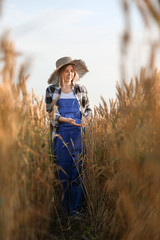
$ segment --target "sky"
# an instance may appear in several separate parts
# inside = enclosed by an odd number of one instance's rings
[[[30,61],[30,67],[29,71],[31,74],[26,85],[30,93],[33,87],[35,93],[41,97],[45,95],[45,91],[48,85],[47,81],[50,75],[54,71],[56,60],[65,56],[69,56],[73,59],[83,59],[88,67],[89,71],[80,81],[80,84],[85,85],[87,89],[92,109],[101,103],[101,95],[107,102],[111,99],[116,99],[116,83],[121,81],[120,67],[121,61],[120,49],[121,47],[121,39],[124,29],[124,18],[120,0],[114,0],[110,1],[104,0],[44,0],[13,0],[4,0],[3,3],[2,15],[0,19],[0,34],[9,29],[11,38],[15,41],[16,49],[22,53],[23,55],[18,62],[23,61]],[[136,8],[133,5],[132,16],[133,37],[130,49],[131,56],[130,57],[131,62],[128,68],[127,76],[128,80],[139,72],[139,66],[144,64],[147,58],[146,43],[145,41],[147,32],[142,34],[143,27],[140,15]]]

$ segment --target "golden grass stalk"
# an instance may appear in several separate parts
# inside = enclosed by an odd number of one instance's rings
[[[160,127],[159,123],[160,119],[160,104],[159,100],[160,74],[156,69],[152,76],[147,74],[146,69],[142,69],[139,79],[137,78],[129,84],[125,83],[123,89],[117,84],[117,103],[111,102],[111,109],[109,114],[105,102],[96,109],[96,113],[90,126],[87,132],[86,144],[87,146],[87,181],[85,181],[86,192],[88,208],[92,222],[96,230],[101,232],[101,239],[160,239],[160,232],[158,224],[160,216],[160,206],[159,208],[160,194],[159,186],[160,178],[160,163],[159,159],[160,153]]]
[[[51,214],[54,215],[53,204],[54,206],[53,197],[54,192],[53,183],[57,181],[54,175],[54,167],[50,153],[50,140],[48,122],[48,117],[45,110],[45,106],[43,100],[33,94],[32,99],[27,92],[26,83],[28,75],[25,76],[26,69],[24,64],[20,67],[18,80],[17,84],[13,82],[16,59],[17,54],[14,49],[14,45],[5,35],[1,42],[1,64],[2,68],[0,71],[0,180],[1,184],[0,191],[0,239],[4,240],[13,239],[41,239],[46,238],[49,234],[50,222]]]

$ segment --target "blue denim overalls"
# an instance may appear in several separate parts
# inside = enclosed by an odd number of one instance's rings
[[[62,185],[62,209],[69,215],[74,215],[81,210],[82,205],[84,198],[82,179],[81,172],[82,174],[82,160],[83,150],[81,134],[81,127],[70,125],[72,124],[60,122],[59,127],[58,134],[63,138],[55,137],[54,148],[54,153],[56,162],[58,166],[59,177],[61,181]],[[59,98],[59,111],[62,116],[67,118],[71,117],[71,118],[75,119],[76,123],[81,123],[81,113],[79,109],[79,105],[76,98],[72,99],[67,99]]]

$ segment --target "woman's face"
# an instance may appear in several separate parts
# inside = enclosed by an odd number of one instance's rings
[[[71,83],[72,79],[73,80],[75,73],[74,67],[71,65],[69,65],[62,71],[61,76],[61,77],[65,84],[66,83]]]

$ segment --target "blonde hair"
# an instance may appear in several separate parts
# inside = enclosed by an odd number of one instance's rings
[[[70,65],[73,67],[74,72],[74,76],[72,80],[72,83],[76,81],[77,80],[79,80],[79,76],[76,69],[75,65],[71,64],[66,64],[68,65],[65,65],[59,69],[58,74],[58,83],[60,86],[62,82],[61,73],[65,71],[66,67]]]

